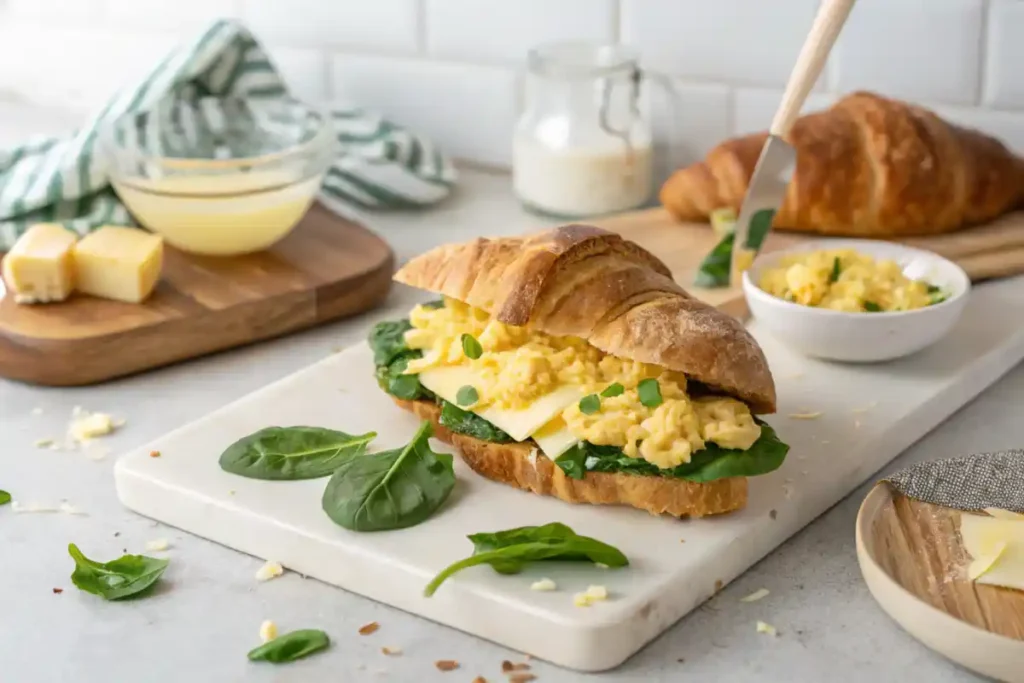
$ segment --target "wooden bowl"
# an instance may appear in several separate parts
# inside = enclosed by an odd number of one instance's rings
[[[959,541],[959,511],[913,500],[901,495],[884,482],[874,487],[863,502],[856,521],[856,548],[861,571],[869,589],[884,611],[913,636],[927,646],[972,671],[1011,683],[1024,683],[1024,592],[973,583],[965,576],[969,557]]]

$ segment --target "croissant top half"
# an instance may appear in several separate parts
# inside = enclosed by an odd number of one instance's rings
[[[799,117],[788,137],[797,151],[797,166],[784,202],[773,223],[776,228],[836,235],[888,237],[945,233],[994,219],[1019,206],[1024,198],[1024,161],[995,139],[977,131],[953,125],[923,107],[865,92],[856,92],[840,99],[829,109]],[[714,209],[729,207],[739,210],[768,133],[760,133],[727,140],[711,150],[703,161],[677,171],[664,184],[660,193],[661,204],[680,220],[704,221]]]
[[[502,323],[532,328],[551,335],[580,337],[607,354],[677,370],[700,382],[743,400],[756,413],[772,413],[777,405],[774,382],[761,348],[739,321],[689,295],[672,279],[669,269],[651,253],[616,234],[592,226],[568,225],[525,237],[486,239],[439,247],[411,260],[395,274],[395,281],[445,295],[486,311]]]

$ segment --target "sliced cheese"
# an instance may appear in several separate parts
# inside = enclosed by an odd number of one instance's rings
[[[134,303],[142,302],[150,295],[159,278],[163,257],[163,242],[161,237],[139,229],[116,226],[104,226],[86,236],[74,246],[74,255],[77,280],[76,289],[83,293],[103,298]]]
[[[532,437],[544,455],[553,460],[567,451],[578,443],[579,439],[573,435],[562,418],[558,416],[533,434]]]
[[[572,386],[562,386],[541,397],[524,409],[503,409],[491,406],[475,411],[472,406],[464,407],[490,422],[507,433],[516,441],[524,441],[562,412],[567,407],[582,398],[583,392],[580,388]],[[418,374],[421,384],[448,402],[458,405],[457,392],[464,386],[480,387],[485,383],[480,373],[467,366],[455,366],[429,369]]]
[[[17,303],[40,303],[62,301],[70,295],[74,287],[74,268],[72,250],[77,238],[75,234],[58,224],[42,223],[31,226],[15,243],[3,260],[2,267],[2,277]]]
[[[989,515],[994,518],[1008,520],[1024,521],[1024,515],[1014,512],[997,508],[985,508],[984,511]]]
[[[976,582],[980,583],[1024,590],[1024,521],[1001,519],[977,515],[963,514],[961,518],[960,532],[964,547],[974,561],[968,572],[977,575]]]

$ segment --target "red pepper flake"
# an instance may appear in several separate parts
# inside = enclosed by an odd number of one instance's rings
[[[161,456],[161,452],[157,450],[153,450],[149,452],[149,457],[153,458],[157,458]]]
[[[55,594],[59,594],[63,593],[63,589],[62,588],[54,587],[51,591]]]
[[[515,673],[510,675],[508,679],[509,683],[527,683],[530,681],[536,680],[537,677],[531,673]]]
[[[435,662],[435,667],[439,670],[445,672],[454,670],[458,669],[460,665],[457,661],[453,660],[439,660]]]
[[[379,624],[376,622],[371,622],[364,625],[358,631],[360,635],[369,635],[375,632],[379,629]]]

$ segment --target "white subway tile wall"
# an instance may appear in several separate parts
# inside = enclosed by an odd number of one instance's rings
[[[173,43],[217,16],[240,17],[266,45],[296,94],[319,103],[336,101],[367,106],[428,135],[456,157],[497,166],[509,164],[511,134],[520,104],[521,74],[527,49],[536,43],[566,40],[624,42],[639,49],[645,67],[669,78],[678,96],[678,114],[651,80],[643,107],[653,117],[661,176],[673,166],[693,162],[725,137],[767,128],[792,65],[819,2],[814,0],[368,0],[0,0],[0,100],[21,99],[60,105],[84,112],[101,105],[119,86],[147,71]],[[1024,153],[1024,15],[1024,0],[859,0],[806,111],[826,106],[847,91],[869,89],[919,102],[954,121],[984,129]]]

